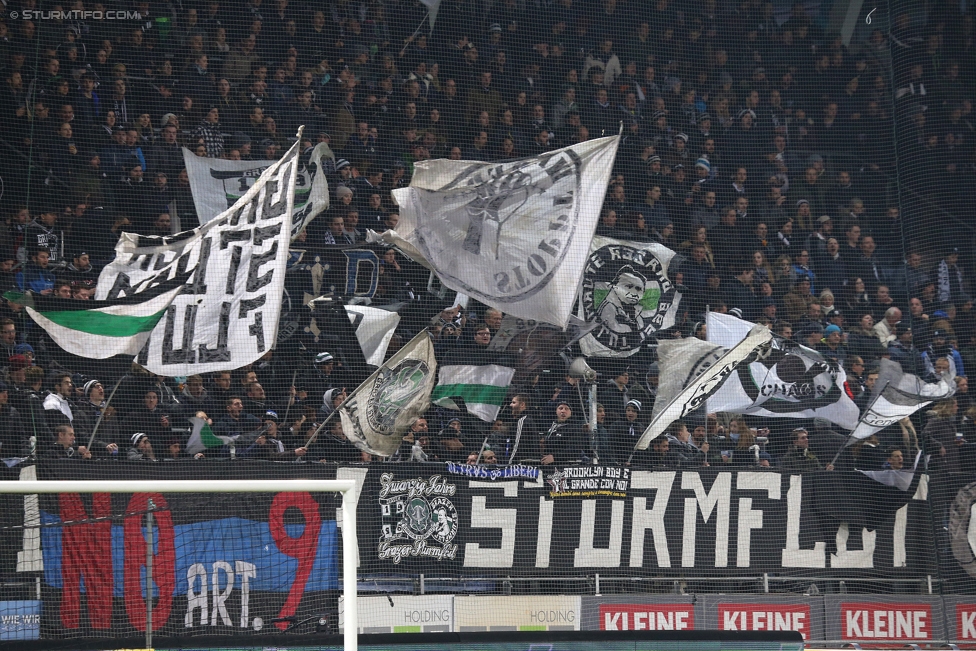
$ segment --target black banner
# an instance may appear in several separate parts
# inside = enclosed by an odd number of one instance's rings
[[[372,464],[367,471],[358,509],[361,571],[485,576],[495,574],[542,575],[552,573],[579,575],[596,572],[614,575],[648,575],[714,576],[774,572],[857,575],[860,571],[882,576],[916,576],[931,571],[925,501],[910,500],[873,530],[843,525],[813,505],[824,500],[857,500],[840,492],[845,482],[815,482],[811,476],[787,475],[774,471],[734,472],[708,468],[692,471],[649,472],[617,467],[542,468],[537,478],[493,476],[469,477],[459,470],[436,465]]]
[[[790,475],[772,471],[730,471],[714,468],[683,471],[644,471],[615,466],[474,468],[453,464],[375,464],[339,468],[325,464],[202,461],[150,464],[67,462],[0,470],[0,479],[165,479],[173,476],[221,479],[353,478],[362,485],[357,511],[361,578],[397,575],[476,577],[565,575],[721,577],[755,577],[763,572],[815,578],[842,577],[910,578],[939,573],[932,550],[950,547],[945,534],[933,529],[932,511],[948,513],[949,502],[966,493],[964,481],[919,482],[910,499],[881,501],[860,484],[864,475],[833,473]],[[145,515],[151,509],[155,518],[153,630],[164,636],[276,634],[295,620],[336,611],[342,553],[336,517],[339,494],[142,494],[130,495],[78,494],[3,497],[1,572],[23,578],[24,594],[9,592],[0,612],[21,608],[21,639],[118,638],[145,631]],[[889,514],[867,526],[842,524],[840,503],[852,514],[870,507]],[[972,589],[972,579],[955,563],[952,589]],[[33,595],[33,577],[41,578],[41,600]],[[40,521],[40,537],[23,527]]]

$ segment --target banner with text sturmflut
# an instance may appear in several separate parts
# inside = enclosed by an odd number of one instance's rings
[[[828,481],[815,481],[812,476],[782,474],[774,470],[733,472],[716,469],[649,471],[610,466],[542,467],[535,478],[501,473],[473,477],[439,464],[371,464],[364,474],[358,509],[361,571],[483,576],[487,574],[536,575],[548,573],[630,575],[734,576],[771,572],[830,575],[916,576],[931,571],[924,488],[875,529],[843,523],[817,505],[826,500],[857,500],[842,494],[845,484],[841,473],[829,473]]]

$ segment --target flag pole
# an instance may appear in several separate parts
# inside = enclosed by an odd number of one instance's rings
[[[288,416],[291,408],[295,400],[295,396],[290,394],[290,399],[286,409],[285,415],[283,421],[284,424],[287,424],[288,420]],[[296,369],[293,373],[293,377],[291,383],[289,391],[293,387],[295,387],[295,382],[297,375],[298,370]]]
[[[315,440],[322,429],[345,404],[348,400],[348,396],[336,409],[332,411],[320,425],[316,429],[303,447],[308,448]]]
[[[490,430],[489,433],[484,439],[480,450],[477,457],[475,465],[480,465],[482,456],[486,448],[488,439],[490,436]]]
[[[408,38],[403,47],[399,53],[399,56],[402,57],[405,53],[409,46],[417,36],[420,32],[423,27],[424,23],[429,19],[430,14],[429,10],[428,10],[418,27],[412,35]]]
[[[121,383],[128,375],[128,373],[126,373],[117,381],[110,395],[105,404],[105,407],[100,412],[99,418],[98,418],[88,441],[87,448],[90,452],[97,431],[112,400]]]

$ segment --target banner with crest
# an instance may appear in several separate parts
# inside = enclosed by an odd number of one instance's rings
[[[669,266],[675,253],[662,245],[655,243],[642,243],[597,236],[592,241],[589,254],[578,293],[578,317],[593,326],[590,332],[580,340],[581,351],[588,357],[626,357],[637,353],[648,338],[658,331],[674,326],[681,295],[668,276]]]
[[[431,392],[434,387],[437,367],[430,335],[424,330],[409,342],[374,373],[340,406],[339,413],[346,436],[362,450],[370,454],[386,457],[392,456],[400,445],[404,433],[430,405]]]

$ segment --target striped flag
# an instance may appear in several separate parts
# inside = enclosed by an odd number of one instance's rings
[[[225,445],[231,443],[231,438],[226,436],[219,436],[215,435],[206,420],[196,417],[192,417],[188,419],[192,424],[192,431],[186,446],[186,453],[191,455],[208,449]]]
[[[450,398],[456,396],[462,397],[466,404],[468,412],[487,422],[493,422],[497,417],[515,373],[515,369],[494,364],[477,366],[473,365],[441,365],[438,381],[432,394],[432,401],[442,407],[457,408]]]
[[[85,358],[103,359],[118,355],[137,355],[170,305],[183,289],[190,274],[181,274],[155,286],[119,299],[102,301],[67,299],[49,296],[8,292],[5,296],[8,300],[23,304],[30,317],[66,352]]]

